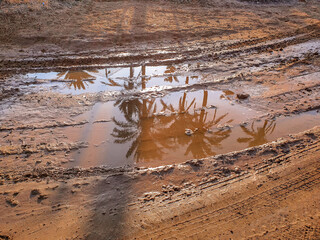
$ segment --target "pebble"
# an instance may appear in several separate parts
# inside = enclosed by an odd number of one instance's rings
[[[241,100],[245,100],[245,99],[249,98],[250,95],[248,94],[237,94],[237,98]]]
[[[211,109],[216,109],[217,107],[213,105],[210,105],[206,108]]]
[[[239,126],[244,127],[248,125],[248,122],[243,122],[239,124],[241,125]]]
[[[188,136],[192,136],[194,132],[190,129],[185,129],[185,134]]]

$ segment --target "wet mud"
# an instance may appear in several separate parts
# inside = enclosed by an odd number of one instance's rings
[[[318,1],[113,1],[66,1],[34,2],[6,0],[0,3],[0,239],[275,239],[319,239],[319,200],[320,46],[320,7]]]

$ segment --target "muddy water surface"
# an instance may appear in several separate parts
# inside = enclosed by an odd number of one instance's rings
[[[201,158],[243,149],[263,144],[281,137],[307,130],[320,123],[320,115],[315,111],[290,117],[282,117],[272,120],[254,120],[265,113],[255,111],[245,107],[240,101],[236,101],[236,94],[228,90],[222,91],[203,89],[194,91],[179,91],[157,98],[138,98],[124,99],[102,103],[96,103],[89,112],[79,116],[77,120],[85,120],[90,122],[82,126],[61,128],[60,133],[67,139],[74,141],[84,141],[88,143],[88,147],[72,152],[68,155],[70,166],[78,166],[85,167],[105,165],[109,167],[115,167],[128,165],[149,166],[155,166],[183,162],[190,159]],[[166,86],[180,86],[192,84],[205,80],[205,76],[186,71],[185,65],[181,66],[145,66],[119,67],[59,72],[35,73],[30,73],[25,76],[52,90],[67,94],[95,93],[105,91],[138,91],[159,88]]]
[[[285,136],[289,133],[296,133],[310,128],[320,123],[320,114],[315,111],[291,117],[282,117],[275,120],[251,120],[262,114],[245,107],[238,103],[230,101],[234,93],[230,91],[197,90],[193,92],[175,92],[160,98],[122,100],[95,104],[91,111],[78,117],[89,120],[89,124],[80,127],[64,128],[63,133],[65,137],[75,141],[81,140],[89,143],[88,148],[79,150],[70,155],[73,160],[71,166],[80,166],[84,167],[106,165],[112,167],[129,165],[150,166],[156,166],[182,162],[190,159],[208,157],[216,154],[225,153],[263,144],[281,137]]]
[[[231,134],[233,125],[237,125],[249,118],[254,116],[258,113],[239,105],[231,105],[227,97],[233,92],[200,90],[193,92],[176,92],[161,98],[121,100],[113,102],[99,103],[94,106],[91,112],[79,117],[81,119],[89,119],[90,123],[83,127],[67,129],[64,133],[69,138],[90,142],[89,147],[74,154],[75,163],[84,166],[107,164],[113,166],[137,163],[154,165],[171,162],[176,162],[213,155],[223,148],[232,149],[234,146],[224,146]]]

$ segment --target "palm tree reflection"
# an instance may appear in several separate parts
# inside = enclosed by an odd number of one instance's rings
[[[221,94],[220,99],[226,99],[230,101],[232,100],[232,97],[234,94],[235,93],[229,90],[224,90],[222,96]]]
[[[267,142],[267,135],[273,133],[276,127],[276,122],[273,120],[265,120],[263,126],[261,127],[258,126],[255,130],[254,126],[254,122],[253,121],[249,130],[246,126],[241,126],[241,128],[245,134],[249,135],[251,137],[245,138],[239,138],[236,140],[240,143],[248,143],[248,147],[258,146]]]
[[[64,80],[68,80],[70,81],[66,82],[66,85],[69,89],[73,87],[75,91],[76,90],[85,90],[89,85],[94,83],[95,78],[86,71],[69,71],[65,72],[61,72],[57,75],[59,80],[59,78],[63,78]],[[92,71],[88,71],[91,72],[95,73],[98,71],[93,70]]]
[[[123,115],[125,120],[121,121],[117,120],[113,116],[113,121],[116,126],[113,130],[111,135],[115,138],[114,142],[121,144],[129,142],[132,142],[130,147],[125,156],[128,158],[133,154],[135,159],[143,159],[146,157],[141,154],[140,148],[143,141],[147,140],[150,150],[151,148],[154,154],[162,155],[163,153],[160,147],[158,146],[156,141],[150,141],[153,137],[153,133],[152,128],[149,128],[149,123],[145,120],[150,119],[150,114],[151,114],[156,112],[156,108],[155,99],[148,100],[146,99],[136,99],[132,100],[119,100],[115,102],[114,106],[118,106],[120,111]]]
[[[149,161],[155,159],[162,159],[166,153],[183,148],[187,156],[198,158],[216,154],[211,147],[220,147],[223,140],[229,137],[231,129],[219,130],[209,133],[208,130],[219,124],[227,117],[228,113],[218,116],[218,110],[214,109],[208,110],[208,91],[204,90],[202,96],[202,102],[201,109],[197,108],[196,96],[188,102],[187,93],[183,93],[178,102],[178,106],[174,106],[172,103],[168,104],[162,99],[158,101],[154,99],[148,99],[120,100],[115,103],[124,117],[123,121],[112,118],[116,126],[113,131],[112,135],[115,139],[114,142],[119,144],[131,142],[131,145],[126,154],[126,158],[133,156],[137,162],[142,161]],[[195,130],[195,134],[191,137],[186,136],[184,132],[185,128],[190,128]],[[158,112],[164,113],[160,115],[153,115]]]
[[[144,89],[146,89],[148,81],[151,80],[151,77],[146,75],[146,66],[142,64],[141,69],[135,78],[134,72],[135,74],[135,68],[132,66],[129,67],[129,77],[123,77],[126,78],[125,80],[121,79],[122,81],[115,80],[114,75],[118,71],[112,72],[109,70],[105,70],[106,81],[101,81],[102,84],[112,87],[120,87],[125,90]],[[169,83],[177,82],[178,84],[179,80],[178,77],[173,75],[177,69],[173,66],[166,66],[164,73],[166,76],[164,79],[165,82],[171,82]],[[187,77],[186,80],[186,84],[190,83],[189,82],[189,77]],[[137,81],[140,80],[141,78],[141,81]],[[123,82],[121,83],[118,82]]]
[[[178,83],[179,81],[177,77],[172,75],[175,73],[176,69],[174,66],[167,66],[165,72],[163,73],[167,74],[171,74],[163,80],[166,82],[171,82],[169,83],[176,82]]]
[[[106,69],[105,70],[106,81],[101,81],[102,84],[112,87],[120,87],[125,90],[132,90],[140,88],[144,89],[146,84],[146,81],[150,79],[145,76],[145,72],[146,66],[142,65],[144,66],[141,66],[141,70],[138,74],[137,78],[134,77],[134,72],[135,68],[132,66],[130,66],[129,71],[129,77],[125,79],[127,80],[120,79],[123,81],[116,80],[112,78],[113,74],[117,73],[117,71],[113,72],[113,73]],[[141,76],[141,82],[136,80]]]

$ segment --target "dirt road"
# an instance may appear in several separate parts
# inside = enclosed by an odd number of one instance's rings
[[[132,1],[34,1],[30,3],[19,3],[9,0],[0,2],[0,239],[320,239],[319,151],[320,93],[320,5],[318,1]]]

